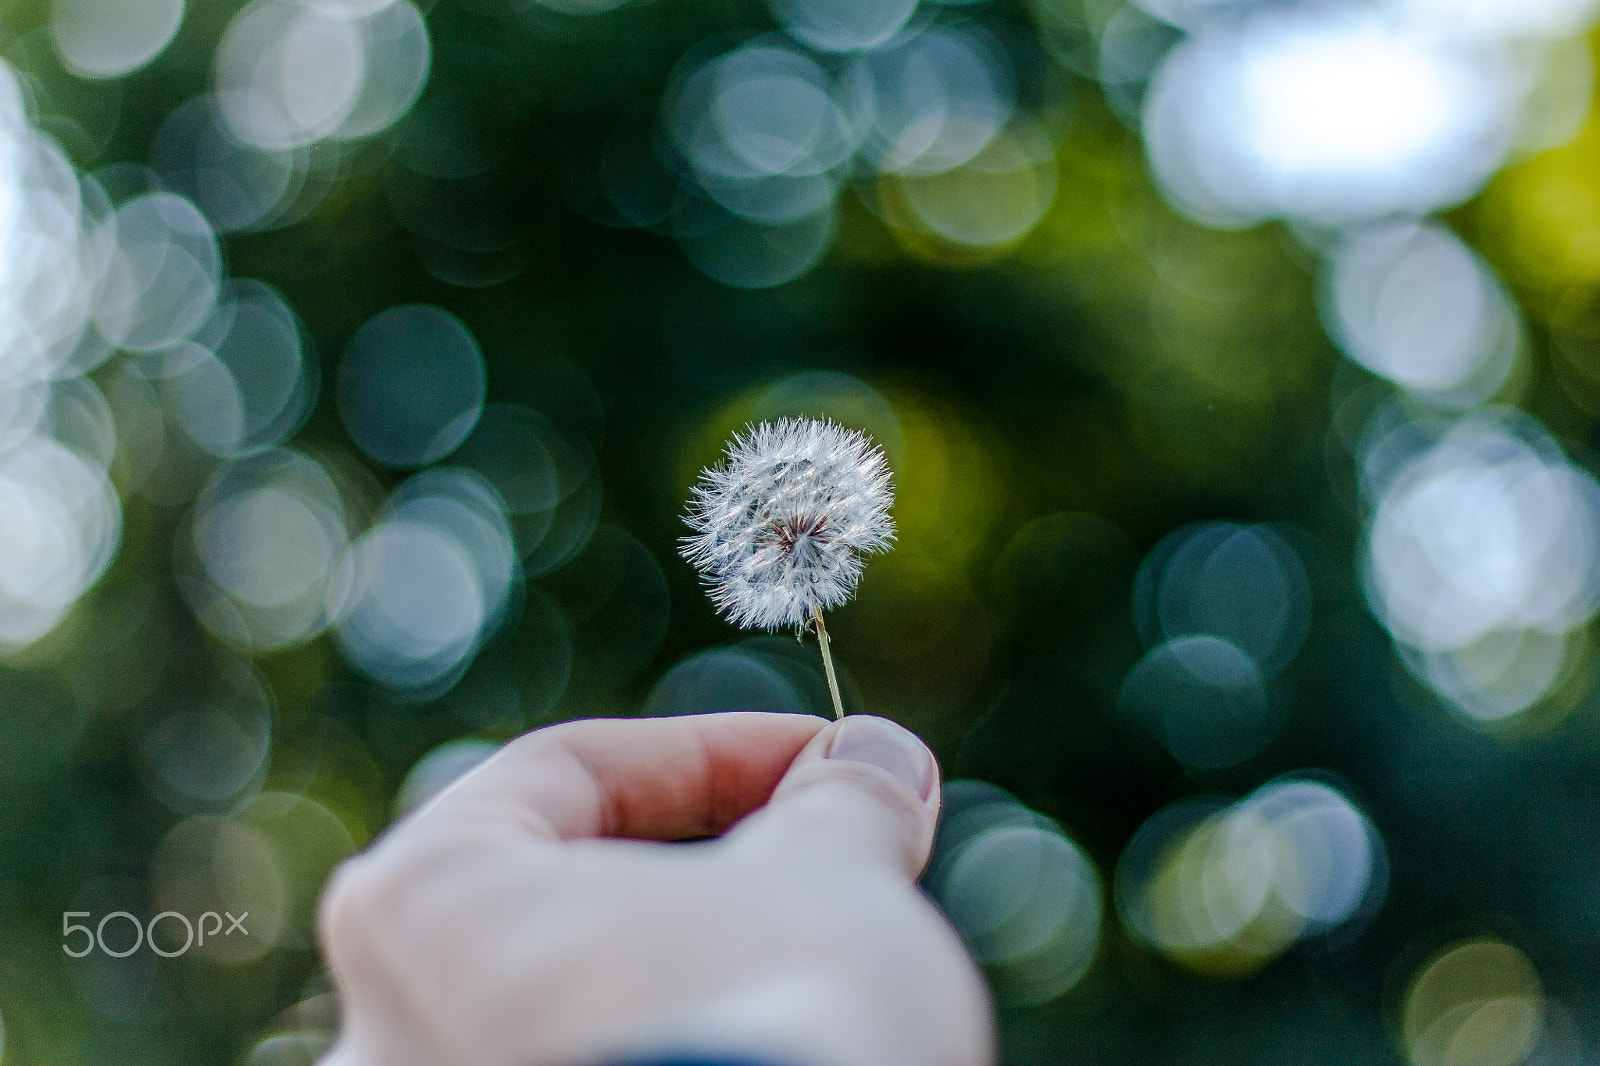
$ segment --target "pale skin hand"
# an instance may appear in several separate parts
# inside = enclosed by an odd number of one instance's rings
[[[954,932],[913,884],[930,851],[940,794],[933,757],[909,734],[882,720],[858,717],[832,724],[811,716],[733,713],[665,719],[584,721],[552,727],[522,736],[337,872],[322,903],[321,938],[344,1008],[343,1032],[323,1066],[590,1066],[633,1053],[679,1050],[741,1053],[804,1066],[989,1066],[994,1059],[990,1012],[982,982]],[[715,841],[672,846],[655,842],[720,835]]]

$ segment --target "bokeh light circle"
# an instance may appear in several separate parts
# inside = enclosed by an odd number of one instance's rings
[[[740,710],[785,713],[814,713],[818,710],[798,687],[777,666],[760,656],[743,653],[739,648],[699,653],[676,665],[664,675],[652,690],[644,705],[647,716],[680,715]]]
[[[1115,878],[1115,903],[1124,927],[1143,944],[1201,973],[1239,973],[1257,969],[1303,938],[1326,933],[1371,910],[1387,888],[1387,859],[1382,840],[1365,816],[1338,790],[1323,781],[1292,776],[1273,781],[1233,805],[1210,797],[1184,800],[1157,811],[1134,835],[1119,858]]]
[[[783,221],[774,196],[782,196],[785,183],[762,179],[813,178],[842,163],[855,146],[848,120],[833,99],[831,79],[814,60],[779,42],[760,38],[698,67],[669,91],[663,117],[674,145],[714,197],[733,211],[731,200],[748,202],[757,216],[769,221]]]
[[[768,0],[774,14],[790,34],[807,45],[827,52],[849,52],[873,48],[884,43],[906,24],[917,7],[917,0]]]
[[[143,195],[119,206],[109,224],[116,238],[116,251],[102,281],[96,303],[95,323],[108,342],[120,348],[146,352],[172,347],[192,335],[213,312],[221,282],[221,259],[214,232],[198,208],[182,197],[160,192]]]
[[[899,187],[914,218],[938,236],[958,244],[982,248],[999,246],[1018,240],[1040,223],[1053,201],[1057,178],[1052,147],[1041,130],[1016,123],[996,134],[984,148],[961,166],[930,175],[907,175],[900,180]]]
[[[1241,526],[1230,523],[1208,522],[1182,526],[1158,543],[1141,564],[1134,585],[1134,618],[1141,637],[1149,645],[1184,636],[1209,635],[1226,640],[1244,652],[1267,678],[1282,671],[1298,652],[1309,631],[1311,619],[1311,591],[1308,576],[1296,550],[1271,525]]]
[[[1405,996],[1402,1033],[1403,1049],[1412,1066],[1513,1066],[1524,1061],[1537,1043],[1542,1028],[1544,1005],[1539,976],[1524,953],[1503,941],[1485,938],[1452,945],[1429,959],[1411,981]]]
[[[196,501],[191,520],[191,554],[182,554],[180,587],[203,624],[219,637],[245,649],[272,650],[295,645],[316,637],[327,625],[326,602],[330,578],[348,542],[348,520],[342,496],[329,474],[309,456],[289,451],[271,451],[220,470]]]
[[[1146,726],[1178,761],[1191,767],[1210,768],[1234,765],[1257,753],[1276,735],[1282,719],[1253,660],[1234,644],[1216,636],[1200,635],[1175,638],[1151,650],[1127,675],[1117,697],[1119,713]]]
[[[445,743],[431,750],[416,761],[406,775],[395,795],[394,808],[397,817],[418,809],[458,779],[485,761],[498,750],[499,745],[489,741],[466,738]]]
[[[1430,438],[1405,422],[1370,444],[1368,463],[1385,472],[1370,485],[1378,497],[1367,533],[1363,581],[1369,605],[1404,650],[1403,660],[1469,720],[1492,722],[1523,711],[1547,694],[1559,679],[1566,645],[1560,638],[1588,621],[1600,607],[1600,482],[1570,462],[1532,420],[1491,411],[1466,417]]]
[[[162,716],[150,724],[139,742],[152,791],[170,808],[184,814],[224,812],[237,808],[265,776],[271,737],[270,709],[258,692],[238,691],[218,693],[210,698],[183,703],[167,709]]]
[[[440,693],[460,678],[483,639],[503,621],[512,591],[522,578],[516,548],[496,491],[480,476],[460,468],[442,468],[421,473],[395,490],[378,521],[351,544],[337,566],[328,587],[328,608],[342,652],[356,667],[387,686],[422,698]]]
[[[1329,332],[1346,354],[1372,372],[1440,405],[1461,408],[1484,402],[1506,382],[1518,353],[1522,334],[1521,321],[1511,297],[1483,261],[1441,225],[1408,221],[1386,223],[1354,232],[1336,246],[1328,262],[1322,292],[1322,311]]]
[[[193,948],[197,956],[215,964],[240,965],[256,961],[276,946],[287,916],[288,896],[284,869],[269,840],[253,828],[222,817],[202,815],[182,820],[167,833],[150,859],[150,895],[157,906],[198,919],[206,913],[248,913],[248,935],[210,936]]]
[[[119,501],[104,471],[55,442],[36,438],[0,455],[0,648],[26,646],[52,629],[107,567],[120,540],[122,515]]]
[[[1338,926],[1356,915],[1386,884],[1386,860],[1382,843],[1370,821],[1339,791],[1324,781],[1291,776],[1270,783],[1241,801],[1240,806],[1276,828],[1284,842],[1283,862],[1274,879],[1274,890],[1285,905],[1303,920],[1302,933],[1307,936]]]
[[[99,79],[120,77],[146,65],[162,52],[176,35],[184,14],[184,0],[52,0],[50,26],[52,38],[65,64],[79,76]]]
[[[308,163],[304,149],[268,149],[239,141],[221,119],[216,98],[208,94],[191,100],[171,111],[156,134],[151,147],[152,165],[170,188],[193,201],[220,232],[234,232],[270,225],[302,188]]]
[[[415,467],[434,462],[454,451],[470,434],[484,407],[487,384],[482,353],[469,330],[450,313],[429,305],[408,305],[389,309],[368,320],[351,339],[340,366],[337,387],[338,411],[351,438],[372,458],[391,467]]]
[[[389,683],[407,687],[431,684],[463,661],[485,620],[486,609],[473,565],[465,549],[445,533],[429,526],[411,523],[387,523],[358,538],[349,561],[350,579],[360,582],[359,596],[343,609],[338,630],[346,656],[366,672]]]
[[[1004,54],[991,39],[974,27],[964,25],[903,34],[883,47],[857,57],[847,69],[844,82],[845,101],[859,123],[868,131],[861,149],[867,162],[880,171],[911,174],[941,174],[973,159],[1000,133],[1012,116],[1015,105],[1015,77]]]
[[[945,809],[926,883],[987,973],[1001,1005],[1013,1007],[1037,1006],[1060,996],[1079,983],[1093,962],[1100,939],[1103,908],[1101,878],[1092,861],[1055,823],[1027,809],[1002,790],[979,782],[957,780],[945,785]]]
[[[680,236],[680,244],[687,258],[709,277],[735,288],[760,289],[775,287],[800,277],[820,261],[831,244],[835,228],[835,215],[831,202],[827,208],[808,217],[770,226],[733,218],[705,233]]]
[[[332,134],[355,112],[369,63],[359,25],[340,14],[284,0],[253,0],[234,16],[217,48],[214,58],[219,105],[230,130],[243,142],[262,148],[284,149],[307,145]]]
[[[1311,7],[1218,22],[1176,45],[1153,74],[1144,106],[1143,132],[1147,154],[1164,193],[1184,213],[1207,225],[1240,226],[1268,217],[1284,216],[1334,224],[1401,213],[1425,213],[1469,198],[1502,163],[1511,144],[1518,103],[1516,82],[1507,64],[1493,52],[1454,48],[1376,8]]]
[[[358,7],[349,14],[358,14],[355,24],[361,38],[365,66],[362,83],[349,111],[331,133],[336,139],[347,140],[371,136],[388,129],[406,115],[419,98],[427,82],[431,66],[431,44],[423,16],[409,0],[394,0],[367,12]]]
[[[310,413],[320,387],[317,360],[306,358],[304,333],[296,316],[276,291],[261,282],[238,279],[222,286],[216,311],[194,335],[194,343],[165,351],[150,371],[161,378],[159,387],[171,418],[205,451],[223,458],[247,454],[277,445],[298,430]]]

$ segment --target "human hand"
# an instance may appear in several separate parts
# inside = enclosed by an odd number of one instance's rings
[[[936,762],[916,737],[883,719],[856,716],[836,723],[801,715],[729,713],[661,719],[591,720],[549,727],[520,737],[337,871],[323,899],[320,933],[343,1006],[343,1030],[324,1066],[587,1066],[638,1053],[685,1050],[753,1055],[802,1066],[985,1066],[993,1060],[991,1021],[982,981],[951,927],[913,884],[930,852],[939,800]],[[716,835],[715,840],[673,846],[655,843]]]

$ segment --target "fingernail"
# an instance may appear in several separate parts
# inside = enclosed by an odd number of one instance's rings
[[[915,735],[896,724],[884,719],[870,716],[852,716],[844,719],[838,728],[827,754],[828,759],[853,761],[871,765],[890,773],[921,797],[926,798],[933,781],[935,769],[931,754]]]

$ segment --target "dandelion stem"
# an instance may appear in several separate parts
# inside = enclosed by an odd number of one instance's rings
[[[827,679],[837,719],[842,720],[844,713],[839,687],[831,655],[829,638],[819,605],[813,601],[812,612],[819,640],[819,645]]]

